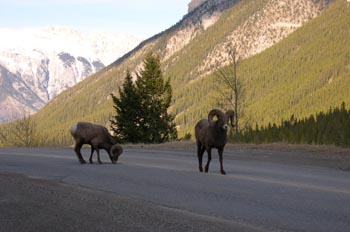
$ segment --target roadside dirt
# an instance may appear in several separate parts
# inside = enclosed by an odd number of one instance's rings
[[[73,232],[81,231],[88,232],[104,231],[119,232],[156,232],[167,231],[174,232],[189,231],[193,232],[218,231],[243,231],[259,231],[251,227],[222,220],[212,217],[208,217],[153,204],[149,202],[135,199],[120,197],[112,193],[85,188],[54,181],[34,179],[18,174],[0,172],[0,186],[5,186],[0,189],[0,232],[22,232],[40,231]]]

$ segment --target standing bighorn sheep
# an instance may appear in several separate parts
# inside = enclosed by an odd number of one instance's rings
[[[198,122],[195,127],[195,133],[197,148],[197,153],[199,165],[199,171],[203,172],[202,162],[203,158],[204,151],[206,150],[208,154],[208,159],[207,163],[205,167],[205,172],[208,172],[211,159],[211,148],[217,148],[219,156],[220,164],[220,168],[221,174],[225,175],[226,174],[223,168],[223,153],[224,147],[227,141],[227,135],[228,121],[231,120],[231,126],[234,127],[234,111],[232,110],[227,111],[225,115],[222,111],[216,109],[212,109],[208,115],[208,119],[203,119]],[[219,120],[213,121],[214,116]]]
[[[78,158],[80,163],[82,164],[86,163],[82,156],[81,151],[83,144],[87,144],[91,145],[91,154],[89,160],[90,163],[93,163],[92,158],[94,150],[96,150],[99,164],[101,164],[99,149],[103,149],[107,151],[111,161],[114,165],[118,160],[119,156],[122,154],[123,150],[121,146],[117,145],[115,141],[106,128],[102,126],[86,122],[78,122],[73,124],[70,130],[71,134],[75,141],[75,146],[74,150]]]

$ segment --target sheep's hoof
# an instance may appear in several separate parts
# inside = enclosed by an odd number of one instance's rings
[[[91,164],[93,164],[93,161],[91,160],[88,162]]]
[[[82,164],[86,164],[86,161],[84,160],[80,160],[78,161]]]
[[[102,161],[99,160],[98,163],[101,164],[102,164]]]
[[[203,168],[201,167],[199,167],[199,171],[202,172],[203,172]]]
[[[221,174],[224,175],[226,175],[226,172],[223,170],[221,170]]]

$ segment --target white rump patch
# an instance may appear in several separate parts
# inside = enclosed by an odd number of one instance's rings
[[[76,133],[77,129],[78,123],[76,123],[72,125],[70,129],[71,135],[74,135]]]

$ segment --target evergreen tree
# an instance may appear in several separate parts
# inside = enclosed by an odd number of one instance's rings
[[[254,131],[250,126],[241,135],[244,142],[266,143],[275,142],[283,142],[295,144],[324,144],[328,145],[332,144],[338,146],[350,146],[350,110],[346,110],[345,103],[343,102],[340,108],[330,109],[327,113],[321,112],[315,115],[316,117],[312,115],[301,120],[297,120],[293,114],[290,120],[282,121],[280,126],[268,124],[268,126],[259,128],[257,124]]]
[[[160,58],[152,54],[148,54],[144,62],[144,67],[137,75],[138,78],[136,84],[137,93],[140,98],[140,112],[142,116],[140,123],[140,132],[142,135],[143,142],[148,143],[159,143],[171,140],[177,138],[177,133],[174,121],[174,116],[170,115],[167,111],[170,105],[172,96],[172,91],[169,78],[165,83],[164,81],[160,65]]]
[[[128,72],[122,89],[119,88],[120,97],[112,96],[116,112],[116,116],[111,120],[112,128],[116,137],[119,142],[129,142],[136,143],[140,142],[149,143],[159,143],[171,140],[177,138],[176,126],[174,122],[174,116],[170,115],[167,111],[170,105],[172,96],[172,91],[170,83],[170,79],[164,81],[160,66],[160,62],[159,58],[149,53],[145,59],[143,69],[137,75],[137,82],[133,83],[131,74]]]
[[[116,138],[120,142],[128,142],[135,143],[140,142],[141,138],[140,130],[138,129],[140,126],[140,100],[135,87],[132,80],[132,76],[128,70],[125,80],[123,84],[123,89],[119,88],[119,98],[112,94],[112,97],[116,114],[110,121]]]

